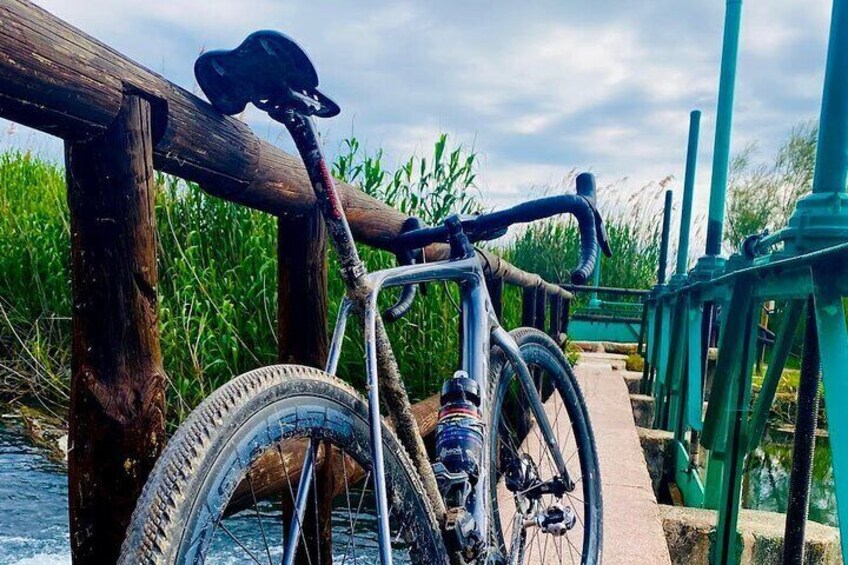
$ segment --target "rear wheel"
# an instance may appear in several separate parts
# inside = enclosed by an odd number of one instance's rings
[[[136,508],[119,564],[282,563],[299,487],[302,468],[311,469],[312,486],[306,494],[307,509],[297,541],[297,563],[374,563],[379,561],[367,403],[346,384],[320,371],[301,366],[271,366],[236,377],[203,402],[177,431],[156,465]],[[391,430],[384,426],[383,436],[393,561],[397,563],[442,564],[448,561],[437,523],[408,457]],[[306,463],[307,456],[314,458],[315,466]],[[318,518],[330,515],[330,522]]]
[[[601,561],[602,517],[601,487],[596,448],[587,409],[575,376],[563,352],[549,336],[536,329],[522,328],[510,333],[519,346],[523,359],[530,369],[555,436],[557,447],[566,462],[569,475],[575,486],[573,490],[551,489],[558,492],[540,494],[539,484],[553,485],[558,473],[550,450],[542,435],[525,392],[504,353],[497,347],[493,348],[491,364],[492,394],[489,447],[490,451],[492,496],[492,540],[511,563],[558,563],[597,564]],[[545,532],[537,525],[529,526],[532,519],[538,519],[549,509],[565,513],[565,523],[574,523],[561,537]]]

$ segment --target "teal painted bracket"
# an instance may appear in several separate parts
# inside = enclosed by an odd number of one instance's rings
[[[787,304],[781,325],[776,335],[771,357],[753,412],[749,433],[748,453],[757,448],[761,440],[785,364],[790,352],[793,339],[799,324],[804,308],[804,300],[791,300]]]
[[[703,396],[702,353],[703,349],[701,331],[702,311],[695,297],[690,294],[687,311],[688,319],[687,339],[688,343],[686,409],[685,424],[695,431],[699,433],[702,429]]]
[[[675,471],[674,475],[676,483],[681,492],[685,505],[692,507],[702,507],[704,504],[705,489],[697,468],[691,463],[687,449],[685,444],[679,441],[674,441],[673,447],[674,453]]]
[[[825,402],[832,454],[838,518],[843,556],[848,556],[848,411],[845,407],[848,402],[848,379],[845,374],[848,369],[848,330],[842,296],[836,283],[834,269],[824,265],[813,268],[813,278],[815,289],[814,298],[819,338]]]
[[[742,359],[744,336],[748,315],[751,309],[752,298],[751,294],[752,284],[751,277],[737,277],[734,285],[731,300],[722,324],[717,363],[701,437],[702,444],[713,451],[719,446],[716,440],[719,420],[724,416],[723,412],[728,410],[728,394],[734,376],[738,374]]]

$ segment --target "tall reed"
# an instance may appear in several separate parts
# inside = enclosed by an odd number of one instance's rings
[[[276,361],[276,223],[272,217],[206,195],[196,186],[160,174],[157,201],[161,341],[168,378],[169,422],[178,423],[200,400],[235,374]],[[67,402],[70,359],[69,221],[62,167],[29,154],[12,152],[0,155],[0,398],[40,403],[61,411]],[[365,191],[433,225],[455,211],[472,214],[483,207],[476,186],[477,160],[474,152],[451,144],[441,135],[428,155],[409,157],[396,168],[387,168],[382,152],[366,153],[355,138],[344,142],[334,164],[334,175],[359,185]],[[456,368],[459,333],[458,292],[450,286],[432,284],[426,296],[420,296],[408,317],[388,328],[411,395],[416,399],[429,395]],[[576,233],[571,223],[554,221],[531,227],[497,250],[523,268],[539,272],[550,280],[565,280],[576,253]],[[649,286],[656,253],[654,220],[628,224],[624,216],[608,225],[618,256],[605,264],[603,282],[609,285]],[[340,376],[358,386],[364,385],[363,348],[358,323],[350,327],[339,367]],[[330,317],[334,317],[344,290],[332,254],[329,259]],[[520,320],[520,292],[507,287],[504,302],[507,325],[513,328]],[[370,270],[394,265],[392,254],[363,246],[359,249]],[[387,292],[385,305],[394,297]]]

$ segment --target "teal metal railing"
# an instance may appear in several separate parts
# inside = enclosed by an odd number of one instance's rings
[[[721,248],[742,2],[731,0],[727,2],[706,250],[692,271],[687,273],[691,216],[700,113],[691,113],[680,237],[675,275],[665,284],[657,284],[646,303],[641,351],[646,360],[642,387],[655,398],[655,427],[673,431],[672,475],[687,505],[717,509],[718,520],[711,560],[716,563],[739,563],[741,549],[737,529],[745,457],[759,444],[796,331],[806,311],[817,332],[808,332],[804,345],[808,354],[802,372],[804,394],[798,408],[808,411],[817,406],[818,378],[823,378],[843,557],[848,560],[848,411],[843,408],[848,400],[848,332],[842,298],[848,295],[848,62],[848,0],[835,0],[833,6],[814,179],[810,193],[800,200],[786,228],[772,235],[753,236],[728,259],[721,258]],[[781,307],[781,320],[757,400],[752,405],[752,373],[757,357],[757,338],[761,304],[774,299]],[[803,476],[809,465],[799,464],[793,473],[789,515],[784,556],[792,562],[802,562],[804,546],[803,526],[807,513]],[[711,387],[704,386],[709,346],[718,345]],[[798,438],[795,453],[809,463],[816,442]]]

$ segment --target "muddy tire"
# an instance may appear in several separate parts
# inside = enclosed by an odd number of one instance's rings
[[[350,387],[334,377],[308,367],[281,365],[261,368],[235,378],[206,399],[179,428],[154,468],[135,510],[119,561],[123,565],[204,563],[213,545],[214,531],[227,512],[229,500],[259,457],[273,449],[281,450],[282,442],[316,440],[340,450],[364,472],[371,469],[367,403]],[[408,562],[431,565],[446,563],[447,557],[435,517],[408,456],[390,429],[383,424],[383,438],[391,523],[403,525],[398,535]]]

